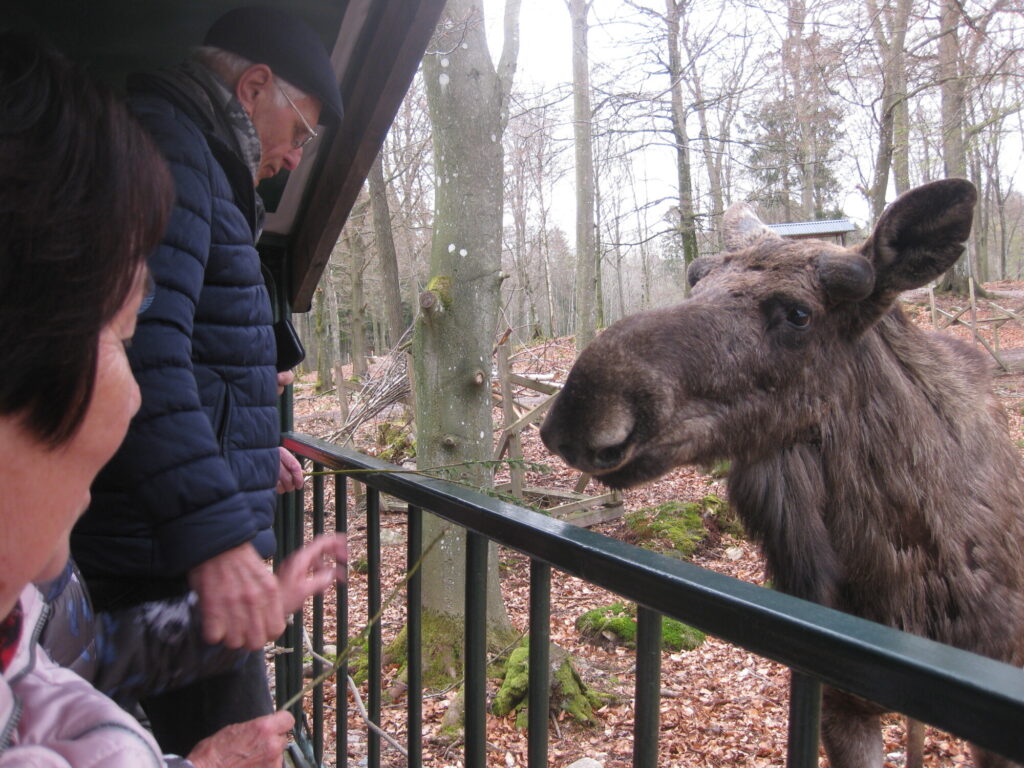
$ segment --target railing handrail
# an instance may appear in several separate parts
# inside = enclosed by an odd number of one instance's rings
[[[909,634],[633,546],[443,480],[405,471],[372,457],[305,435],[286,433],[284,447],[329,468],[362,470],[352,478],[582,579],[767,658],[793,668],[833,686],[868,699],[1022,762],[1024,755],[1024,670]]]

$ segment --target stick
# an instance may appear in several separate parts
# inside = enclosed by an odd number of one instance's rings
[[[370,719],[361,698],[359,690],[351,676],[346,675],[349,689],[353,695],[358,712],[368,728],[380,736],[404,756],[409,757],[406,749],[396,740],[376,723]],[[328,666],[334,664],[330,660],[317,653],[313,647],[308,633],[303,627],[303,638],[306,649],[313,658]]]
[[[397,596],[399,592],[419,569],[426,557],[444,536],[446,532],[441,532],[429,545],[423,552],[417,561],[390,593],[374,616],[370,618],[366,626],[356,635],[355,640],[360,641],[364,640],[373,626],[380,618],[384,611]],[[328,669],[316,677],[281,706],[279,710],[289,709],[338,671],[348,658],[353,647],[353,642],[349,641],[333,663],[328,665]]]

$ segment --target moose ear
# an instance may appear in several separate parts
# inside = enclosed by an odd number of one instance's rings
[[[904,193],[883,212],[871,236],[860,249],[861,254],[874,265],[877,291],[897,292],[922,286],[941,275],[957,261],[970,234],[977,191],[972,183],[963,179],[946,179],[921,186]]]
[[[750,206],[744,203],[735,203],[728,208],[723,217],[723,239],[726,251],[733,252],[743,250],[762,237],[768,237],[782,239],[778,235],[762,223]]]

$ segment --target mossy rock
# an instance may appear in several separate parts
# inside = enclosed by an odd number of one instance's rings
[[[705,469],[705,473],[716,480],[720,480],[727,477],[731,469],[731,461],[727,460],[720,460],[709,466]]]
[[[701,500],[706,513],[705,520],[706,524],[713,522],[721,533],[727,533],[737,538],[746,538],[746,533],[742,523],[734,507],[726,501],[710,493]]]
[[[393,464],[400,464],[405,460],[415,456],[415,445],[405,424],[392,421],[384,421],[377,425],[375,434],[376,454],[378,458]]]
[[[615,700],[614,695],[597,692],[584,683],[573,665],[571,656],[556,646],[552,646],[554,672],[551,677],[550,706],[552,711],[565,713],[581,724],[590,725],[596,723],[593,711]],[[492,702],[492,713],[502,718],[512,712],[516,712],[516,728],[525,729],[528,723],[529,657],[529,642],[525,641],[512,651],[506,663],[504,679]]]
[[[706,537],[708,532],[704,523],[703,506],[698,502],[689,502],[671,501],[654,508],[647,508],[625,515],[625,522],[635,543],[658,552],[682,559],[689,559],[696,551],[698,546]]]
[[[503,717],[514,710],[522,708],[528,691],[528,671],[529,649],[528,644],[514,649],[506,662],[504,679],[492,702],[492,711],[496,716]]]
[[[368,573],[369,568],[368,559],[360,557],[355,559],[349,563],[349,567],[352,572],[357,573],[364,574]]]
[[[617,602],[609,606],[594,609],[583,614],[576,620],[576,627],[584,640],[593,644],[610,649],[619,646],[635,648],[637,627],[635,603]],[[692,650],[702,645],[706,638],[703,632],[671,618],[662,617],[662,648],[671,651]]]
[[[695,502],[669,501],[657,507],[646,508],[626,515],[625,520],[629,532],[627,538],[631,542],[648,549],[680,559],[690,560],[698,550],[716,545],[724,532],[739,537],[744,535],[742,525],[735,512],[726,501],[712,493]]]

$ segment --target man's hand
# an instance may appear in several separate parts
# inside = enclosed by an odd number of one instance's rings
[[[300,489],[303,484],[303,474],[301,465],[294,455],[282,446],[279,446],[280,458],[279,476],[276,488],[278,494],[282,494],[288,492]]]
[[[289,711],[279,711],[273,714],[225,727],[197,744],[187,757],[196,768],[280,768],[284,751],[287,746],[290,732],[294,724],[294,718]]]
[[[282,606],[278,582],[251,544],[246,543],[208,560],[192,569],[188,576],[189,586],[198,593],[203,622],[203,637],[210,644],[221,642],[229,648],[261,649],[267,641],[281,634],[285,626],[285,612]]]
[[[306,598],[324,591],[334,582],[346,580],[347,546],[345,537],[340,534],[326,534],[313,539],[282,562],[277,575],[282,604],[286,613],[290,614],[300,609]]]
[[[277,372],[277,395],[280,396],[284,391],[285,387],[292,384],[295,378],[293,371],[289,370]]]

